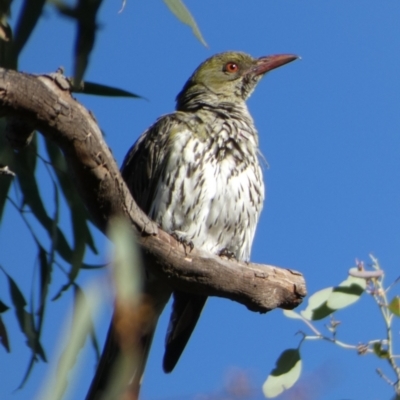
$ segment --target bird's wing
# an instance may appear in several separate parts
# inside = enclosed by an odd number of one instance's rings
[[[169,157],[171,138],[181,132],[186,132],[194,127],[187,115],[179,112],[162,117],[142,135],[128,153],[123,163],[122,169],[122,175],[128,186],[135,200],[145,213],[148,215],[155,199],[156,190]],[[194,329],[198,320],[207,298],[203,296],[193,295],[176,291],[174,295],[174,300],[165,344],[166,348],[163,363],[164,372],[171,372],[178,361]]]
[[[180,123],[172,114],[161,118],[151,127],[146,131],[142,135],[129,151],[126,156],[121,169],[121,173],[138,205],[148,214],[155,195],[155,191],[162,172],[168,145],[169,132]],[[158,318],[161,313],[171,294],[171,290],[169,286],[155,277],[146,276],[143,291],[143,299],[152,309],[149,313],[150,320],[145,321],[144,326],[140,326],[141,334],[136,352],[137,364],[131,380],[132,387],[139,388],[139,383],[142,377]],[[101,358],[85,400],[94,400],[106,398],[109,388],[113,386],[116,372],[115,367],[121,360],[121,356],[126,352],[119,340],[114,315],[107,336]]]
[[[133,197],[141,209],[148,215],[156,194],[156,189],[168,158],[170,139],[170,132],[179,129],[188,129],[184,126],[180,127],[180,122],[175,114],[169,114],[158,119],[155,124],[145,131],[128,152],[121,167],[121,173]]]

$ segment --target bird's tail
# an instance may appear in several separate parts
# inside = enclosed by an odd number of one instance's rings
[[[173,295],[174,298],[170,320],[166,338],[165,351],[163,362],[163,368],[166,373],[168,373],[172,371],[177,363],[195,327],[208,297],[184,293],[185,292],[175,291]]]

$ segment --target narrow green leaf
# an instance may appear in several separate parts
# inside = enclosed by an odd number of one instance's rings
[[[27,303],[22,293],[19,288],[15,282],[7,273],[1,266],[0,267],[8,279],[10,295],[14,306],[18,322],[21,330],[24,334],[27,339],[27,345],[30,347],[34,354],[37,354],[44,361],[46,361],[46,357],[43,349],[38,339],[37,333],[32,322],[33,322],[33,316],[25,310]]]
[[[3,271],[7,277],[8,278],[10,294],[11,294],[11,298],[14,306],[19,312],[22,312],[27,304],[27,303],[22,293],[19,288],[15,282],[3,269]]]
[[[183,23],[191,27],[194,34],[201,43],[206,47],[208,46],[203,37],[193,17],[189,11],[181,0],[164,0],[164,1],[172,13]]]
[[[82,223],[80,227],[83,231],[86,239],[86,243],[93,252],[94,254],[98,254],[94,241],[89,228],[85,221],[91,221],[91,218],[78,193],[73,183],[69,174],[65,159],[58,147],[48,140],[46,140],[45,143],[47,153],[49,157],[58,182],[62,191],[63,195],[69,206],[71,214],[71,219],[74,220],[80,219]]]
[[[14,153],[9,143],[5,137],[5,118],[0,118],[0,166],[8,166],[12,171],[14,168]],[[12,176],[8,175],[0,175],[0,221],[2,220],[2,216],[5,206],[9,190],[11,186],[13,180]]]
[[[72,259],[73,253],[61,229],[55,224],[53,219],[49,217],[45,208],[40,194],[35,175],[36,155],[36,148],[35,146],[36,140],[32,140],[30,145],[15,155],[15,170],[17,174],[18,182],[24,197],[24,203],[29,205],[31,210],[37,219],[46,230],[51,240],[56,238],[55,245],[55,249],[62,258],[69,263],[72,263]]]
[[[73,213],[73,227],[74,243],[74,247],[71,267],[72,267],[69,273],[69,278],[70,282],[75,282],[81,268],[85,252],[86,242],[86,237],[84,229],[86,226],[85,221],[81,219],[77,213]]]
[[[395,315],[399,317],[400,317],[400,297],[398,296],[397,296],[393,298],[389,305],[389,310]]]
[[[35,355],[32,355],[28,364],[26,370],[19,386],[18,385],[18,390],[22,389],[27,381],[31,372],[33,368],[36,357]]]
[[[82,264],[82,269],[86,269],[90,270],[95,269],[100,269],[104,268],[109,264],[99,264],[95,265],[94,263],[94,265],[86,264]]]
[[[131,302],[137,300],[141,291],[142,279],[142,264],[135,236],[130,225],[125,219],[119,218],[113,218],[109,224],[109,236],[114,244],[114,277],[119,300]]]
[[[93,348],[95,352],[97,362],[99,362],[101,355],[101,351],[94,328],[93,323],[94,322],[92,322],[90,330],[90,340]]]
[[[56,377],[51,380],[50,384],[46,386],[45,393],[42,393],[39,398],[47,400],[61,399],[68,385],[68,378],[75,364],[80,351],[83,347],[85,342],[93,327],[92,318],[101,303],[101,294],[98,288],[94,287],[87,291],[86,296],[77,285],[74,285],[74,305],[72,325],[71,330],[66,338],[66,346],[60,358],[59,364],[57,368]]]
[[[48,263],[46,251],[39,245],[39,256],[38,254],[40,269],[40,297],[38,310],[37,312],[39,320],[38,327],[38,331],[40,332],[43,319],[45,306],[51,280],[51,276],[52,268],[51,264]]]
[[[8,21],[8,17],[10,16],[10,7],[12,0],[1,0],[0,3],[0,66],[4,68],[11,69],[16,69],[17,63],[16,57],[14,55],[12,49],[13,42],[12,40],[13,34],[12,29]]]
[[[50,282],[50,270],[51,268],[47,260],[47,256],[46,252],[42,246],[37,242],[38,247],[39,251],[38,257],[40,266],[40,295],[38,311],[34,314],[38,316],[38,321],[34,330],[35,331],[34,340],[35,349],[39,348],[42,354],[42,359],[46,359],[44,352],[40,345],[40,338],[43,324],[46,301],[48,290],[48,286]],[[37,357],[35,352],[33,352],[22,380],[18,388],[19,390],[24,386],[28,379],[30,374],[32,371],[36,361],[37,361]],[[35,326],[35,322],[33,318],[33,313],[31,313],[31,324],[33,328]]]
[[[16,26],[14,38],[14,43],[13,47],[15,56],[18,56],[24,46],[29,38],[40,17],[42,14],[45,0],[25,0],[21,9],[19,17]]]
[[[0,313],[3,313],[9,310],[9,306],[8,306],[3,302],[0,299]]]
[[[73,87],[72,92],[81,93],[89,95],[105,96],[114,97],[120,97],[139,98],[143,99],[143,97],[139,95],[133,93],[122,89],[101,84],[85,81],[87,82],[82,82],[80,87]]]
[[[78,4],[76,9],[77,25],[77,35],[75,45],[74,74],[74,82],[81,82],[89,62],[89,57],[94,45],[96,36],[97,26],[96,16],[99,8],[103,0],[78,0]]]
[[[299,378],[301,373],[302,365],[299,349],[288,349],[282,353],[276,363],[276,367],[272,371],[264,383],[262,388],[264,395],[268,398],[272,398],[277,396],[294,385]]]
[[[66,17],[73,18],[71,19],[76,19],[77,17],[77,10],[61,0],[51,0],[51,4],[56,8],[59,13]]]
[[[5,325],[0,315],[0,344],[5,348],[8,353],[10,352],[10,346],[8,338],[7,330]]]

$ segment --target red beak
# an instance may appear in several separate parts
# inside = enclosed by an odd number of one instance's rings
[[[280,55],[274,55],[261,57],[258,59],[254,68],[250,71],[256,75],[264,74],[274,69],[300,58],[299,56],[291,54],[284,54]]]

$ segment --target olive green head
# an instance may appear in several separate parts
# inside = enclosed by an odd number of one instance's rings
[[[202,63],[196,70],[186,83],[184,87],[177,97],[177,108],[180,109],[195,105],[194,103],[201,104],[201,102],[211,103],[217,106],[219,102],[240,103],[244,102],[250,95],[255,88],[260,79],[269,71],[292,61],[298,58],[297,56],[288,54],[282,55],[275,55],[257,58],[254,58],[247,54],[240,52],[224,52],[213,56]]]

